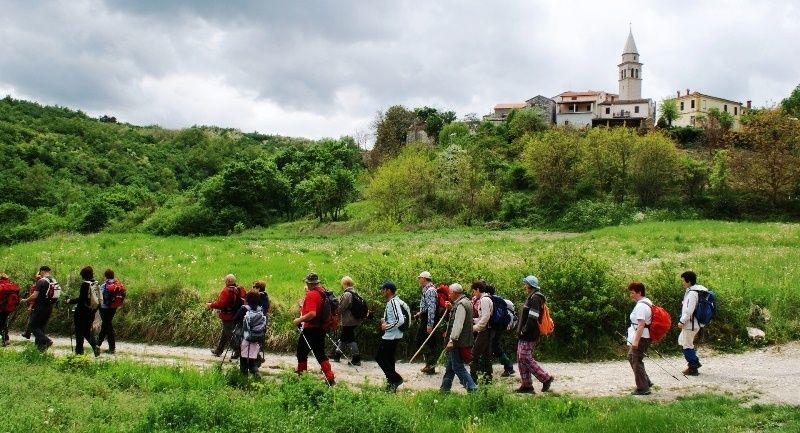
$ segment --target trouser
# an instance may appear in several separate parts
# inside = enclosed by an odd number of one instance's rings
[[[521,381],[523,386],[532,386],[532,375],[536,377],[539,381],[543,383],[550,379],[552,376],[541,367],[534,359],[534,350],[539,341],[527,341],[519,340],[517,347],[518,368],[520,373]]]
[[[651,341],[649,338],[640,338],[638,347],[634,350],[633,346],[629,346],[628,356],[629,362],[633,371],[637,390],[644,391],[649,390],[651,382],[647,373],[646,374],[645,366],[643,361],[649,348]]]
[[[440,338],[435,335],[430,337],[430,339],[421,352],[421,354],[427,366],[436,366],[440,352],[439,343]],[[427,328],[428,319],[426,313],[422,313],[420,317],[419,325],[415,340],[416,347],[419,348],[428,337]],[[434,317],[434,326],[440,317]],[[434,330],[435,334],[438,331]]]
[[[98,337],[98,347],[107,337],[108,341],[108,348],[111,352],[115,351],[115,333],[113,325],[113,319],[116,312],[116,308],[102,308],[99,310],[101,321],[101,328]]]
[[[219,354],[222,354],[226,347],[226,345],[229,345],[232,341],[233,330],[235,325],[232,320],[221,320],[221,333],[216,347],[215,352]],[[237,354],[237,351],[233,352]]]
[[[389,340],[381,339],[379,343],[375,357],[376,361],[385,375],[387,381],[391,384],[396,384],[403,381],[402,377],[397,372],[395,368],[396,360],[396,350],[399,340],[395,339]]]
[[[74,329],[76,341],[75,348],[75,352],[78,356],[84,353],[84,339],[88,342],[93,349],[96,348],[97,344],[94,337],[91,332],[91,328],[95,317],[95,311],[81,307],[78,307],[75,312],[74,321]]]
[[[4,345],[9,340],[8,329],[8,321],[10,313],[11,312],[0,312],[0,333],[2,336],[2,341]]]
[[[694,340],[701,328],[698,327],[692,330],[690,325],[689,327],[684,327],[681,331],[678,338],[678,342],[683,348],[683,353],[689,367],[697,369],[701,366],[699,358],[694,347]]]
[[[457,376],[460,382],[468,392],[476,390],[477,386],[472,378],[466,369],[458,348],[454,348],[448,351],[445,366],[445,371],[440,388],[441,392],[449,392],[451,388],[454,377]]]
[[[358,347],[356,340],[355,333],[356,326],[343,326],[342,328],[340,337],[337,343],[338,349],[335,350],[338,355],[342,355],[344,349],[348,349],[350,353],[353,358],[357,357],[360,355]]]
[[[308,369],[307,361],[309,352],[312,352],[322,369],[325,376],[328,381],[334,380],[334,374],[327,356],[324,349],[325,344],[325,331],[320,328],[303,328],[298,338],[296,353],[298,364],[297,372],[302,373]]]
[[[502,337],[505,330],[499,329],[501,330],[496,330],[492,340],[493,344],[493,355],[497,356],[500,362],[503,366],[505,371],[509,372],[513,372],[513,364],[510,358],[507,356],[502,347]]]
[[[53,306],[38,307],[33,310],[30,320],[30,329],[35,338],[35,343],[40,350],[46,349],[49,344],[52,344],[52,340],[49,339],[46,334],[46,330],[48,322],[52,314]]]
[[[495,332],[491,329],[487,328],[482,331],[478,332],[475,339],[473,349],[473,360],[470,367],[470,373],[473,379],[477,382],[490,383],[492,380],[492,368],[491,359],[493,348],[492,341],[492,337]],[[479,373],[481,377],[479,378]]]

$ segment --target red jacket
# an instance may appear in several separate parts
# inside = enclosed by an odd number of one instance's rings
[[[237,305],[236,297],[241,298],[242,302],[246,294],[244,288],[233,286],[226,286],[221,291],[216,301],[211,304],[211,308],[220,310],[218,317],[224,321],[232,321],[236,315]]]

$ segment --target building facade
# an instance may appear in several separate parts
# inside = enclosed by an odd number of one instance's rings
[[[677,126],[681,127],[690,126],[701,126],[703,118],[707,117],[709,110],[714,108],[718,109],[722,112],[727,112],[733,117],[734,121],[733,129],[738,129],[740,126],[741,115],[747,111],[747,107],[740,102],[704,94],[696,91],[691,93],[689,88],[683,96],[679,90],[674,98],[670,98],[676,101],[676,105],[680,116],[672,122],[672,126]]]

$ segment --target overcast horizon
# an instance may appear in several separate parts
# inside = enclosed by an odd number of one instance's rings
[[[90,0],[33,2],[0,0],[0,95],[82,110],[93,116],[108,115],[133,124],[180,128],[195,125],[213,125],[263,133],[314,138],[335,137],[368,131],[377,111],[399,103],[409,108],[426,105],[456,112],[460,118],[469,113],[488,114],[496,103],[520,102],[539,94],[551,97],[565,91],[601,90],[617,93],[617,68],[630,24],[643,64],[643,97],[657,101],[688,89],[757,106],[777,104],[800,83],[800,3],[788,1],[674,1],[545,2],[541,1],[457,2],[358,2],[350,1],[300,2],[180,0],[164,3],[156,1]]]

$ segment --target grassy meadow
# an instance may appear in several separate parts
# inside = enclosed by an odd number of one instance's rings
[[[90,263],[98,273],[111,266],[128,286],[130,299],[119,316],[123,338],[186,344],[205,344],[212,339],[216,323],[201,304],[216,297],[226,273],[236,273],[240,283],[248,287],[253,280],[265,279],[279,319],[296,312],[296,302],[302,295],[302,278],[310,271],[318,272],[328,287],[337,288],[340,276],[351,275],[377,311],[381,307],[373,287],[388,277],[398,282],[399,295],[413,305],[419,297],[415,277],[420,270],[430,270],[437,281],[468,283],[479,276],[494,282],[500,293],[518,302],[523,296],[519,278],[530,273],[537,274],[557,316],[607,309],[607,314],[584,318],[587,323],[601,322],[605,330],[623,328],[629,305],[623,286],[633,278],[648,283],[650,297],[676,312],[682,291],[676,275],[687,268],[697,271],[701,283],[719,292],[721,313],[708,335],[711,342],[718,338],[721,347],[736,348],[746,344],[745,326],[765,328],[769,342],[800,338],[800,323],[795,313],[800,305],[800,224],[685,221],[647,223],[607,228],[580,234],[542,232],[460,229],[379,234],[303,234],[296,223],[224,237],[159,237],[142,234],[65,235],[0,248],[0,267],[18,281],[27,281],[40,264],[49,264],[70,293],[77,292],[79,268]],[[273,348],[284,348],[291,338],[286,320],[272,320]],[[590,358],[608,354],[579,353]],[[574,329],[571,336],[580,335],[581,329]]]
[[[1,432],[174,432],[334,432],[508,432],[524,430],[597,433],[626,431],[630,432],[667,433],[688,431],[719,432],[796,432],[800,426],[800,413],[793,407],[765,405],[744,406],[742,400],[722,396],[702,395],[668,402],[622,397],[588,399],[557,395],[517,396],[497,388],[487,387],[472,395],[455,394],[445,395],[433,392],[387,394],[381,388],[368,386],[351,389],[341,385],[329,389],[317,376],[288,374],[283,377],[249,381],[232,368],[203,371],[184,366],[156,366],[120,361],[96,361],[83,356],[52,357],[29,348],[23,352],[0,351],[0,400],[4,413],[0,426]]]

